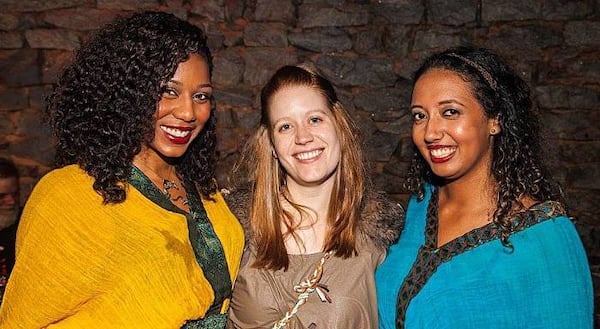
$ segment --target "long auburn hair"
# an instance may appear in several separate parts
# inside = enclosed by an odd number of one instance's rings
[[[274,95],[284,87],[295,86],[307,86],[316,90],[327,98],[340,143],[341,156],[330,198],[327,221],[330,228],[326,238],[323,252],[333,251],[336,256],[346,258],[356,254],[357,225],[362,207],[366,183],[366,173],[358,130],[341,104],[331,83],[314,68],[304,64],[294,66],[283,66],[275,73],[263,88],[261,94],[261,119],[259,127],[246,145],[235,170],[248,180],[252,193],[249,218],[257,253],[255,267],[275,270],[288,268],[289,261],[284,239],[283,231],[297,239],[296,233],[297,225],[292,222],[292,215],[283,209],[280,197],[284,197],[301,215],[311,211],[308,207],[294,203],[290,200],[286,186],[286,172],[277,159],[272,156],[272,133],[269,111],[270,102]]]
[[[558,183],[552,179],[542,160],[542,152],[539,128],[539,118],[534,110],[528,85],[500,56],[484,48],[457,47],[429,56],[415,73],[413,81],[417,81],[422,75],[432,69],[444,69],[458,74],[470,84],[474,96],[483,107],[486,118],[497,118],[501,129],[500,133],[494,136],[492,155],[491,176],[497,184],[496,197],[496,207],[492,220],[498,226],[499,237],[504,245],[510,246],[508,239],[514,228],[511,218],[514,209],[523,209],[522,197],[529,196],[540,202],[551,200],[564,202],[564,195]],[[425,183],[439,185],[443,183],[432,171],[418,150],[414,147],[413,158],[408,179],[408,188],[422,200],[425,192]]]

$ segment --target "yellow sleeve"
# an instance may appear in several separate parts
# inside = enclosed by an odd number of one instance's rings
[[[18,230],[17,237],[16,263],[8,283],[4,299],[0,307],[0,328],[42,328],[54,322],[68,317],[80,306],[91,300],[101,287],[104,276],[104,272],[101,260],[109,256],[107,239],[113,239],[110,230],[95,230],[103,225],[108,226],[108,220],[100,215],[102,205],[100,197],[93,192],[85,179],[78,180],[74,177],[64,177],[52,173],[42,179],[32,193],[25,207]]]

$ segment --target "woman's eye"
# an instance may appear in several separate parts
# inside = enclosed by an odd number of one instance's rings
[[[459,111],[457,109],[451,108],[449,109],[447,109],[443,111],[443,114],[446,116],[453,116],[459,114]]]
[[[193,97],[195,101],[199,103],[203,103],[210,100],[211,98],[211,96],[205,93],[198,93],[193,96]]]
[[[177,92],[173,89],[168,87],[163,87],[161,93],[161,94],[164,98],[165,96],[170,97],[175,97],[177,96]]]
[[[324,121],[319,117],[311,117],[309,121],[310,121],[311,124],[315,124]]]
[[[279,132],[283,132],[290,129],[291,127],[291,125],[289,124],[283,124],[279,126],[278,130]]]
[[[423,120],[425,118],[425,114],[420,112],[417,112],[412,114],[413,121],[417,122],[418,121]]]

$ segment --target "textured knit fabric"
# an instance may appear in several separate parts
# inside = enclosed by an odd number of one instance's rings
[[[426,229],[427,215],[433,188],[428,187],[425,199],[419,202],[413,196],[409,202],[404,229],[398,242],[391,247],[388,256],[376,273],[380,328],[396,328],[399,291],[414,295],[409,299],[404,315],[404,328],[592,328],[593,305],[591,276],[585,253],[577,232],[568,217],[560,215],[539,222],[513,234],[509,239],[515,249],[505,248],[497,238],[493,237],[486,240],[482,232],[468,233],[464,242],[473,244],[473,248],[462,248],[463,252],[440,257],[444,261],[436,262],[434,252],[444,253],[444,247],[434,250],[427,259],[431,264],[423,265],[423,252],[418,251],[428,244]],[[470,242],[469,237],[480,237],[483,243],[476,239]],[[414,273],[423,273],[423,281]],[[434,267],[433,271],[423,267]]]
[[[168,211],[152,202],[132,186],[128,186],[126,199],[123,203],[103,205],[101,197],[92,189],[93,179],[75,165],[49,172],[35,187],[25,207],[17,236],[16,263],[7,287],[5,299],[0,308],[0,328],[180,328],[186,321],[203,317],[212,303],[215,294],[197,262],[189,239],[186,216]],[[204,200],[203,204],[216,233],[221,241],[228,264],[232,283],[237,273],[240,256],[243,249],[243,233],[241,227],[226,205],[220,194],[216,194],[215,202]]]

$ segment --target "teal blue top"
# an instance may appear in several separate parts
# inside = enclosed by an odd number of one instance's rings
[[[559,203],[553,202],[539,203],[515,218],[515,232],[508,238],[513,248],[504,247],[495,234],[496,229],[493,224],[472,231],[437,249],[437,193],[433,187],[428,186],[424,200],[419,201],[413,196],[409,201],[404,229],[398,242],[392,246],[385,260],[376,273],[379,315],[379,328],[425,328],[429,329],[444,328],[593,328],[593,293],[590,271],[585,252],[577,231]]]

